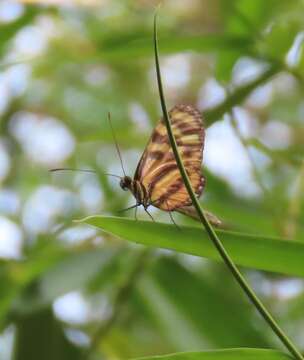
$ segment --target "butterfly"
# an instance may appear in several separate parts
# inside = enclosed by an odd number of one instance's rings
[[[143,206],[145,211],[151,205],[168,212],[177,211],[193,217],[195,217],[195,213],[191,206],[192,202],[183,181],[172,150],[164,121],[161,119],[156,126],[141,157],[135,172],[133,179],[128,176],[123,176],[120,181],[120,185],[123,190],[128,190],[132,193],[136,200],[136,205],[132,207]],[[201,114],[197,109],[190,105],[179,105],[172,108],[168,113],[172,126],[173,133],[186,171],[189,177],[193,189],[198,198],[201,195],[205,186],[205,178],[201,172],[201,168],[205,138],[205,131]]]
[[[142,205],[149,216],[153,219],[147,208],[152,205],[169,213],[172,220],[171,212],[176,211],[193,218],[198,219],[198,217],[183,181],[172,150],[164,121],[161,119],[155,128],[141,157],[136,169],[133,179],[129,176],[125,175],[122,159],[110,118],[109,113],[109,121],[124,175],[120,176],[106,173],[105,175],[113,176],[120,179],[120,187],[125,191],[129,190],[137,200],[135,205],[123,210],[124,211]],[[205,138],[205,131],[201,114],[197,109],[190,105],[179,105],[172,108],[168,113],[180,155],[194,191],[198,198],[202,194],[206,181],[201,172],[201,167]],[[222,226],[221,221],[214,215],[208,211],[204,211],[205,215],[213,226]],[[95,172],[94,170],[88,170],[68,168],[57,168],[49,170],[53,172],[64,170]]]

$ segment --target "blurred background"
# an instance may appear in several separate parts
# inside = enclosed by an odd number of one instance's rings
[[[118,211],[133,204],[131,196],[120,189],[117,179],[106,177],[103,172],[122,174],[107,118],[110,112],[127,173],[132,176],[151,131],[161,115],[153,58],[152,31],[153,14],[158,1],[88,0],[16,1],[0,0],[0,330],[0,359],[28,360],[43,359],[80,359],[83,354],[89,359],[118,359],[180,351],[230,347],[280,347],[270,330],[244,298],[224,267],[213,262],[164,250],[147,250],[71,221],[94,214],[134,216],[133,212],[122,213]],[[303,215],[304,165],[304,57],[303,52],[304,30],[304,1],[250,0],[168,0],[163,2],[159,22],[159,35],[162,73],[168,107],[189,102],[202,111],[207,129],[203,168],[208,183],[201,199],[203,207],[213,212],[234,230],[304,241]],[[304,285],[302,280],[243,269],[254,288],[292,338],[304,349]],[[55,167],[71,167],[96,170],[96,174],[76,172],[48,172]],[[153,209],[152,214],[157,221],[170,222],[168,214]],[[179,225],[191,221],[175,215]],[[139,218],[147,219],[147,215],[139,211]]]

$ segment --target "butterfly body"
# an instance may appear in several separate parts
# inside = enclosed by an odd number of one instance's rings
[[[149,194],[146,188],[139,180],[135,180],[128,176],[125,176],[121,178],[120,184],[121,188],[125,191],[128,190],[132,193],[136,200],[136,202],[138,206],[143,205],[146,210],[150,204],[150,199]]]
[[[148,206],[152,205],[165,211],[178,211],[184,207],[192,204],[175,159],[168,136],[166,127],[162,119],[156,125],[144,152],[139,162],[133,178],[125,176],[121,179],[120,184],[123,190],[130,190],[136,200],[137,205],[143,205],[146,210]],[[205,133],[202,118],[200,112],[191,105],[177,105],[169,113],[173,131],[181,157],[195,193],[199,197],[203,190],[205,183],[205,179],[201,173],[201,167]]]

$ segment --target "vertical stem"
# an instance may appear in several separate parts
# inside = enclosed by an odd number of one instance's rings
[[[197,198],[193,190],[188,176],[181,159],[173,133],[166,106],[162,85],[158,53],[157,28],[157,13],[155,13],[154,20],[154,42],[155,60],[159,92],[162,110],[171,146],[180,172],[190,197],[200,219],[210,239],[213,243],[220,255],[226,265],[249,299],[284,345],[297,360],[304,360],[304,358],[296,347],[279,326],[274,319],[261,302],[242,275],[227,252],[222,243],[209,223],[205,216]]]

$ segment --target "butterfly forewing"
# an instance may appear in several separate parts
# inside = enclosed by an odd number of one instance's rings
[[[172,151],[164,122],[161,120],[155,128],[139,163],[134,176],[134,180],[138,180],[144,185],[148,192],[151,204],[163,210],[172,211],[186,205],[190,205],[191,201],[182,179]],[[174,107],[169,113],[173,131],[178,147],[178,149],[191,182],[193,188],[196,194],[200,196],[204,186],[204,178],[201,174],[201,166],[205,135],[203,125],[202,118],[200,112],[191,106],[187,105],[180,105]]]

